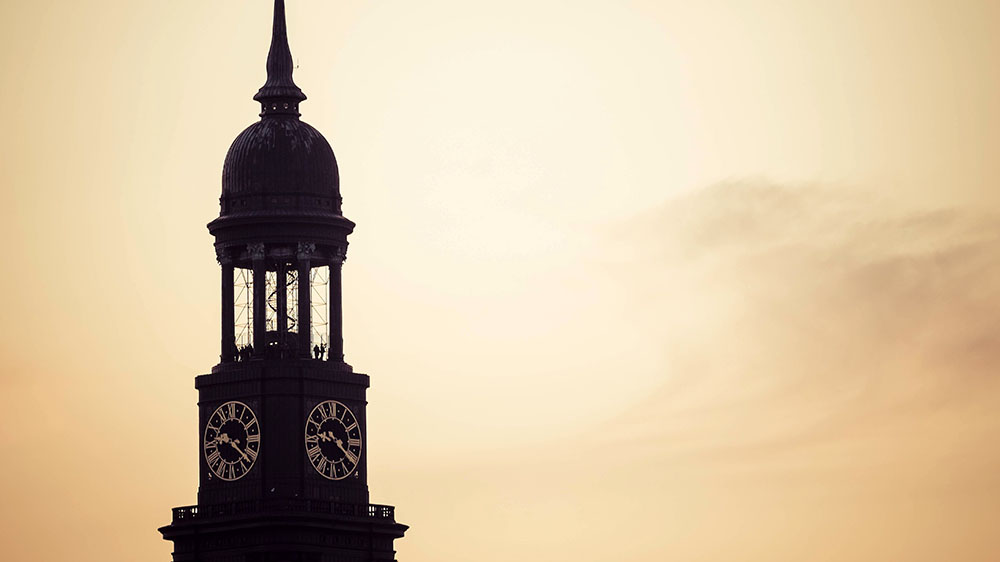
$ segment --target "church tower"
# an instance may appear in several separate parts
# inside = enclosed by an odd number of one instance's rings
[[[344,361],[341,304],[341,271],[354,223],[342,216],[338,166],[330,145],[317,130],[300,120],[299,105],[307,98],[292,80],[293,64],[287,41],[284,0],[275,0],[272,42],[267,60],[267,80],[254,97],[261,105],[260,119],[237,136],[224,161],[220,215],[208,225],[221,269],[221,350],[220,363],[194,381],[199,394],[198,460],[200,480],[197,505],[174,508],[172,523],[159,529],[165,539],[174,542],[174,562],[361,562],[394,560],[393,540],[402,537],[407,527],[394,521],[394,507],[370,504],[367,480],[366,395],[370,377],[356,372]]]

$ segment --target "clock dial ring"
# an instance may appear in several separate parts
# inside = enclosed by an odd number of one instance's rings
[[[318,403],[306,418],[304,433],[305,451],[308,461],[319,474],[328,480],[342,480],[357,474],[362,452],[362,430],[357,418],[347,405],[335,400],[328,400]]]
[[[260,452],[261,440],[260,425],[253,410],[245,403],[238,401],[229,401],[218,406],[208,418],[203,435],[203,453],[210,475],[226,481],[235,481],[245,476],[252,469]]]

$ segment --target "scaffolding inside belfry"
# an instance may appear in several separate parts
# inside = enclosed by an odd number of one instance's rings
[[[287,315],[287,329],[289,333],[297,333],[298,319],[298,271],[291,269],[286,272],[286,299],[287,303],[286,307]]]
[[[238,350],[258,344],[253,341],[254,303],[254,282],[252,269],[238,267],[233,269],[234,301],[234,342]],[[310,303],[310,345],[329,345],[329,266],[313,267],[309,271]],[[265,327],[270,342],[278,342],[278,313],[279,305],[278,290],[278,271],[265,271]],[[285,289],[285,306],[287,322],[287,333],[297,334],[302,327],[298,314],[299,289],[298,291],[299,276],[296,269],[290,268],[285,271],[286,278]]]
[[[285,334],[297,334],[298,318],[298,272],[293,269],[284,269],[284,271],[269,271],[265,272],[266,292],[265,325],[269,344],[276,344],[281,341],[285,341],[279,326],[279,311],[282,306],[281,289],[279,281],[279,275],[284,275],[285,287],[284,292]]]
[[[266,296],[265,319],[265,327],[267,333],[277,332],[277,316],[278,300],[276,286],[277,288],[277,272],[273,271],[266,271],[265,276],[265,292]]]
[[[234,268],[234,288],[235,344],[239,350],[253,343],[253,288],[252,269]]]
[[[311,341],[313,345],[329,344],[328,338],[329,330],[328,309],[329,289],[329,266],[323,266],[310,269],[310,307]]]

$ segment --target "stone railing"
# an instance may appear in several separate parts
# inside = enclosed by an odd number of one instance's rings
[[[275,500],[251,500],[204,506],[186,506],[173,508],[173,522],[178,523],[197,519],[201,520],[209,518],[254,514],[266,512],[291,512],[371,518],[394,521],[394,507],[374,504],[367,505],[345,504],[319,500],[307,500],[291,499]]]

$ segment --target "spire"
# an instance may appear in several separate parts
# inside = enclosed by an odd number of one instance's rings
[[[253,99],[262,103],[262,115],[276,113],[290,113],[298,115],[298,103],[306,98],[305,94],[296,86],[292,78],[293,64],[287,38],[284,0],[275,0],[272,40],[266,64],[267,74],[266,82]]]

